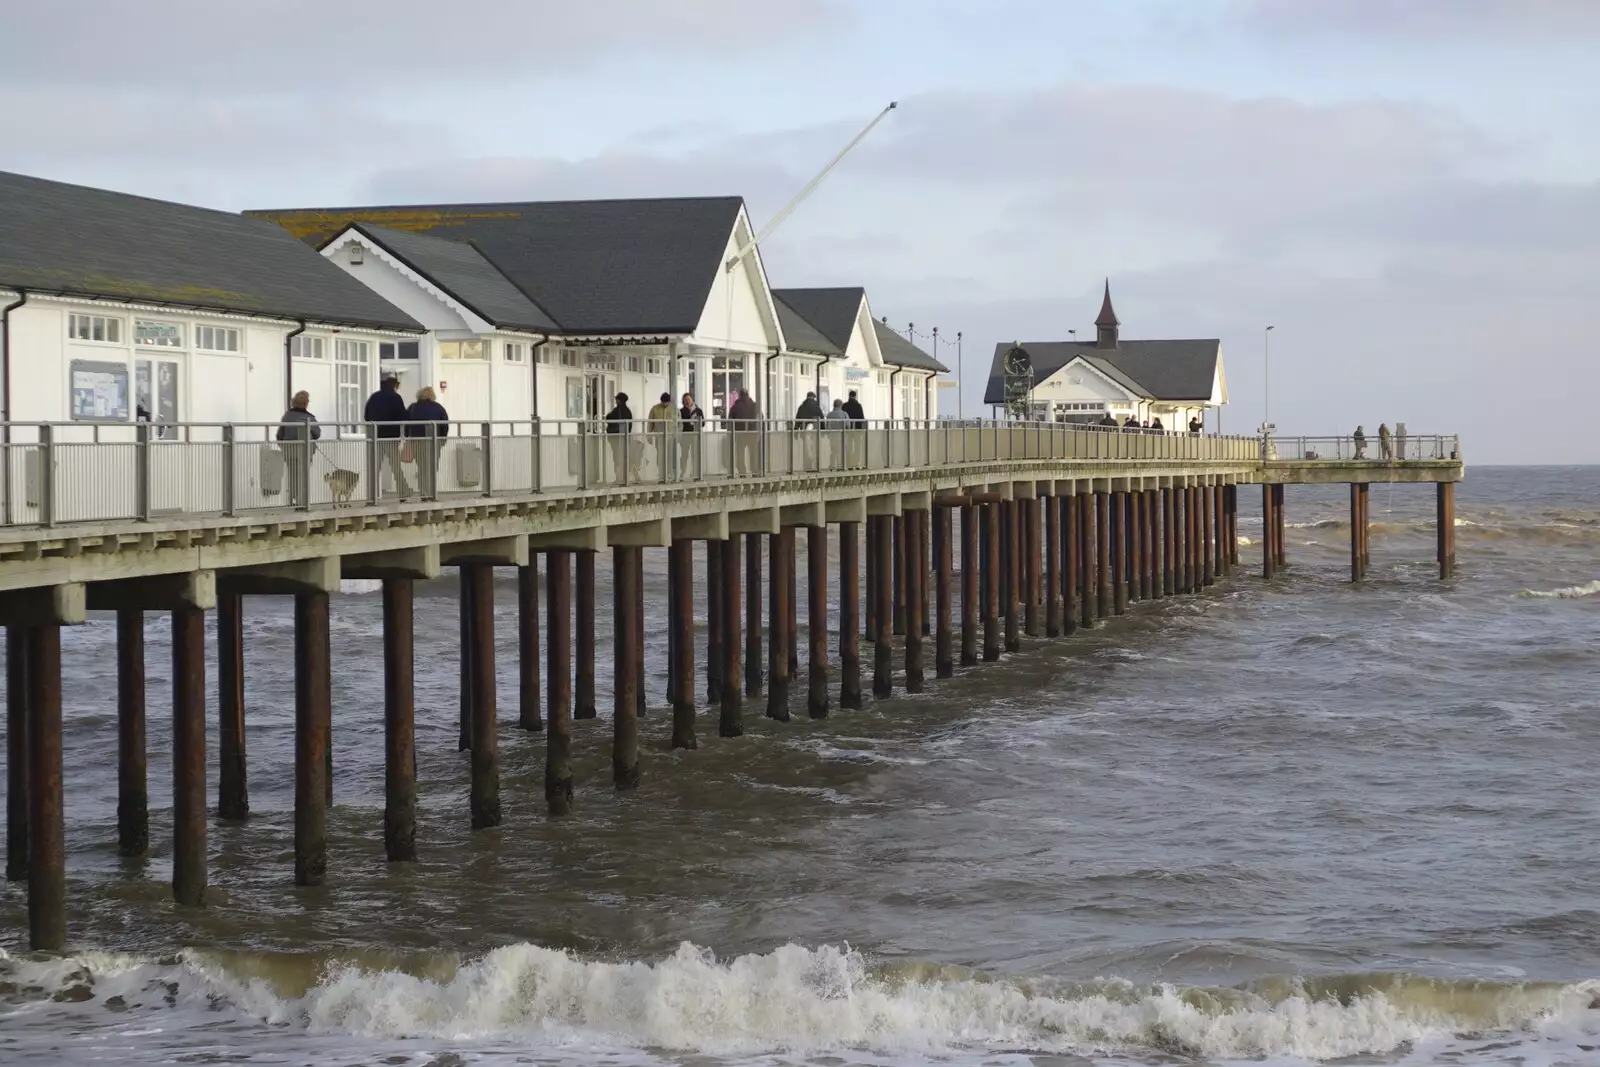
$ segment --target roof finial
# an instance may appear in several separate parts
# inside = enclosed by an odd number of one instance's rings
[[[1105,282],[1104,296],[1101,310],[1094,324],[1101,327],[1117,327],[1119,323],[1113,308],[1109,288],[1109,278]]]

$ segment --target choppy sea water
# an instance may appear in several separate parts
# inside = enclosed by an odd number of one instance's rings
[[[599,667],[601,721],[578,724],[577,814],[556,822],[542,814],[542,738],[502,727],[503,827],[468,832],[465,757],[456,753],[453,585],[418,591],[420,863],[391,867],[382,856],[382,724],[377,597],[353,591],[334,610],[336,790],[326,888],[292,887],[290,613],[268,599],[247,602],[251,821],[212,827],[212,889],[203,912],[169,904],[168,811],[152,811],[153,857],[135,864],[115,857],[114,624],[100,619],[65,636],[71,954],[52,961],[26,955],[23,887],[7,886],[0,907],[0,1061],[37,1063],[456,1064],[1076,1064],[1085,1063],[1600,1064],[1600,806],[1593,786],[1600,735],[1600,468],[1473,469],[1458,496],[1458,578],[1435,579],[1431,487],[1373,487],[1373,570],[1363,587],[1349,586],[1345,489],[1289,488],[1291,571],[1268,587],[1258,579],[1259,544],[1244,545],[1242,571],[1200,596],[1135,605],[1128,616],[1073,639],[1028,642],[1024,653],[866,710],[778,725],[747,706],[747,736],[723,742],[708,717],[696,753],[669,753],[663,712],[651,711],[642,789],[620,796],[609,789],[606,666]],[[168,794],[166,623],[150,618],[151,795]],[[664,658],[664,559],[649,561],[651,696],[660,704]],[[513,616],[508,592],[499,606],[502,718],[514,722]],[[1240,529],[1253,542],[1261,524],[1247,512]]]

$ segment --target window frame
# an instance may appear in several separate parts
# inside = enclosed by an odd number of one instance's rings
[[[137,351],[174,352],[186,351],[188,347],[187,342],[186,324],[182,321],[151,318],[143,318],[135,316],[132,321],[132,330],[130,334],[130,341],[132,348]],[[153,326],[173,327],[178,331],[177,344],[173,345],[141,342],[139,338],[139,328],[141,324]]]
[[[244,331],[238,327],[226,326],[209,323],[196,323],[191,327],[192,351],[219,355],[240,356],[245,355],[244,342]],[[216,347],[202,342],[206,336],[218,336],[231,337],[234,342],[234,348]]]
[[[327,338],[321,335],[309,334],[299,334],[291,338],[291,358],[325,362],[329,359],[326,343]],[[307,354],[306,348],[314,343],[315,350],[314,354]]]
[[[67,340],[77,343],[113,346],[126,348],[130,346],[122,338],[126,325],[122,316],[69,311],[67,317]],[[74,328],[81,319],[89,324],[89,337],[78,337]],[[92,336],[96,321],[100,324],[103,336],[96,338]],[[113,331],[118,335],[114,338],[109,336]]]
[[[489,358],[485,342],[480,338],[465,339],[441,340],[437,342],[437,354],[440,361],[459,362],[484,362]],[[477,352],[471,355],[461,354],[465,346],[474,346]],[[454,355],[446,354],[450,351],[455,351]]]
[[[521,364],[526,364],[526,344],[519,341],[507,341],[503,342],[502,354],[503,360],[508,363]]]

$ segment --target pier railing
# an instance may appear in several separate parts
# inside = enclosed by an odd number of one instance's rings
[[[0,445],[0,494],[4,526],[42,526],[99,521],[146,520],[172,515],[232,515],[279,510],[315,511],[401,499],[426,501],[576,492],[631,486],[697,483],[833,472],[878,472],[1022,460],[1143,461],[1255,461],[1261,452],[1257,438],[1127,432],[1108,427],[955,420],[871,420],[853,423],[707,420],[691,430],[677,419],[667,423],[567,420],[376,424],[318,424],[308,442],[306,424],[10,424]]]
[[[1411,462],[1461,460],[1460,437],[1456,435],[1426,435],[1394,434],[1386,441],[1374,434],[1358,438],[1352,435],[1327,437],[1289,437],[1273,436],[1262,439],[1263,459],[1270,461],[1331,462],[1371,461],[1384,462]]]

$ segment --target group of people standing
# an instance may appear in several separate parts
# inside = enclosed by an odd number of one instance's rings
[[[1386,423],[1380,423],[1378,430],[1378,437],[1382,461],[1390,461],[1395,458],[1394,454],[1393,439],[1389,428]],[[1366,458],[1367,439],[1362,425],[1358,425],[1352,436],[1354,447],[1354,458],[1358,460]]]
[[[418,390],[415,401],[408,405],[399,392],[400,379],[389,373],[380,381],[380,388],[367,399],[362,420],[373,425],[371,432],[377,441],[378,477],[386,470],[390,470],[397,494],[403,501],[414,493],[403,467],[414,463],[424,499],[436,495],[438,462],[443,439],[449,435],[448,414],[430,386]],[[307,390],[296,391],[274,434],[285,459],[293,506],[300,507],[306,504],[311,457],[322,432],[317,419],[309,409],[311,397]]]
[[[1096,424],[1110,428],[1117,428],[1127,432],[1160,433],[1168,433],[1159,416],[1138,421],[1131,413],[1120,425],[1113,414],[1108,412]],[[1192,417],[1186,431],[1193,436],[1199,436],[1203,431],[1203,420],[1197,415]]]

